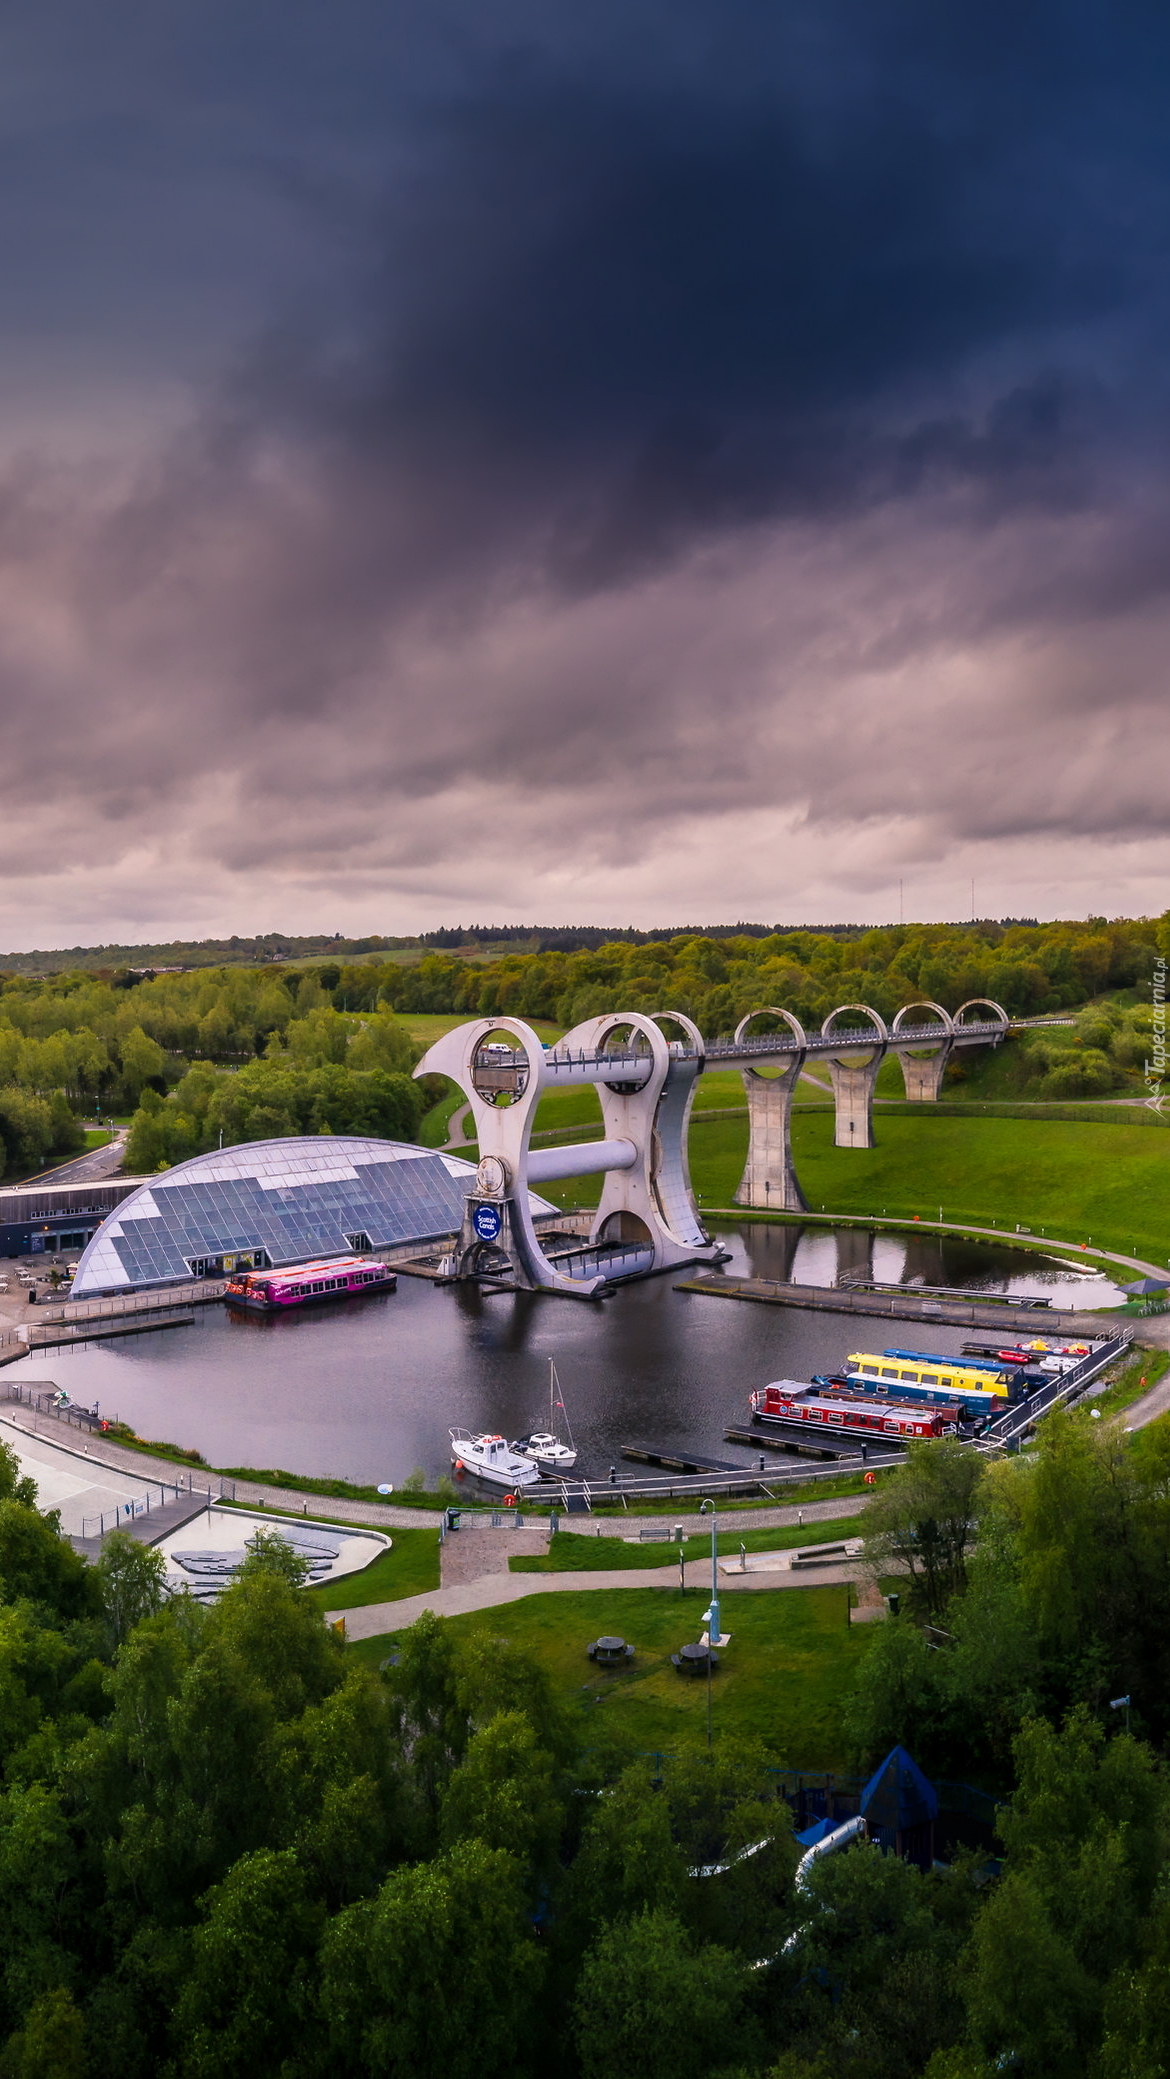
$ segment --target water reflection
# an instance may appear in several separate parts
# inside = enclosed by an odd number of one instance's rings
[[[140,1434],[196,1447],[212,1465],[281,1467],[312,1475],[397,1483],[417,1464],[432,1478],[447,1470],[447,1429],[456,1423],[518,1436],[547,1408],[548,1361],[555,1358],[585,1474],[603,1478],[624,1442],[739,1456],[723,1439],[728,1424],[744,1422],[750,1390],[770,1379],[836,1369],[850,1349],[883,1347],[897,1338],[887,1320],[757,1305],[676,1292],[672,1277],[651,1279],[596,1302],[442,1287],[402,1277],[397,1290],[275,1320],[203,1308],[192,1327],[35,1354],[11,1368],[6,1376],[65,1384],[73,1397],[130,1421]],[[1108,1305],[1114,1288],[1071,1267],[968,1241],[745,1221],[720,1230],[736,1271],[831,1285],[843,1268],[870,1268],[879,1279],[1052,1293],[1062,1283],[1082,1305]],[[967,1331],[933,1324],[899,1329],[899,1337],[957,1354]]]

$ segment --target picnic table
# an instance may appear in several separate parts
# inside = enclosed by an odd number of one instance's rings
[[[614,1666],[626,1664],[633,1659],[635,1648],[620,1637],[607,1635],[599,1638],[587,1647],[587,1655],[599,1666]]]
[[[718,1656],[701,1643],[686,1644],[676,1653],[671,1656],[672,1662],[678,1672],[689,1675],[700,1675],[717,1669],[719,1665]]]

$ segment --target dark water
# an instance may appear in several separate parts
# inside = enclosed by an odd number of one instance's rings
[[[198,1448],[211,1464],[270,1466],[364,1483],[398,1482],[417,1464],[433,1478],[446,1470],[449,1425],[521,1434],[546,1410],[549,1361],[555,1358],[584,1473],[604,1475],[622,1443],[703,1450],[734,1460],[744,1455],[722,1441],[726,1426],[745,1420],[750,1390],[770,1379],[835,1369],[849,1351],[896,1343],[957,1353],[968,1330],[762,1305],[677,1292],[669,1275],[629,1286],[602,1303],[523,1294],[494,1296],[400,1276],[397,1291],[271,1320],[202,1308],[194,1326],[40,1353],[7,1370],[7,1379],[54,1379],[80,1401],[128,1421],[140,1434]],[[828,1285],[846,1270],[890,1280],[1038,1293],[1093,1307],[1111,1303],[1115,1288],[1066,1264],[1026,1258],[994,1245],[745,1223],[719,1230],[733,1257],[726,1269]]]

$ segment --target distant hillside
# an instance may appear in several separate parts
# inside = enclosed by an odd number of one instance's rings
[[[398,955],[395,964],[409,963],[434,950],[479,961],[494,954],[574,952],[615,944],[648,945],[679,939],[762,939],[773,934],[799,932],[840,941],[859,939],[873,927],[849,923],[818,925],[741,923],[648,928],[553,925],[482,925],[442,927],[419,935],[347,937],[340,934],[302,935],[275,932],[199,940],[89,946],[0,953],[0,972],[34,976],[66,972],[181,969],[300,961],[339,956]],[[998,919],[999,926],[1036,925],[1036,919]]]
[[[211,967],[236,964],[253,966],[270,961],[329,955],[380,952],[420,945],[417,939],[386,938],[375,935],[351,940],[335,933],[304,936],[269,932],[261,935],[137,944],[110,944],[0,954],[0,972],[32,975],[77,971]]]

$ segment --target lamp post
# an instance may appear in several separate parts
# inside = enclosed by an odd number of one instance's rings
[[[712,1709],[711,1686],[713,1650],[721,1641],[717,1569],[717,1515],[713,1501],[706,1499],[700,1502],[700,1515],[710,1514],[711,1523],[711,1573],[712,1583],[710,1605],[702,1620],[707,1624],[708,1649],[707,1672],[707,1742],[709,1751],[712,1745]]]

